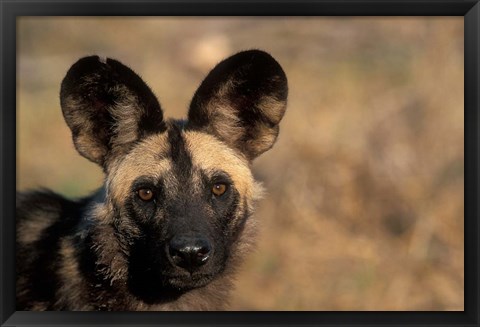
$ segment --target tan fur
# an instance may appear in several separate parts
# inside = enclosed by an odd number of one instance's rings
[[[88,153],[88,158],[93,161],[96,162],[101,162],[105,156],[107,152],[104,148],[100,147],[93,146],[94,142],[90,135],[81,134],[77,137],[76,141],[76,145],[77,149],[80,153],[87,155]]]
[[[115,104],[115,110],[110,110],[113,118],[116,123],[114,127],[114,135],[116,135],[113,146],[119,146],[131,143],[138,139],[138,131],[137,124],[140,119],[141,112],[138,107],[139,102],[136,96],[131,93],[124,85],[117,85],[113,91],[115,93],[120,95],[119,98]]]
[[[18,229],[22,231],[22,232],[18,234],[17,241],[23,244],[27,244],[32,243],[38,240],[42,234],[45,229],[51,225],[53,219],[55,219],[55,216],[49,216],[44,213],[39,211],[38,214],[32,211],[32,219],[28,221],[22,221],[18,222]]]
[[[188,148],[192,155],[193,164],[207,173],[222,170],[229,174],[233,181],[234,186],[241,195],[240,201],[242,205],[247,207],[251,213],[253,211],[255,202],[263,196],[264,189],[261,183],[255,181],[250,169],[250,164],[245,158],[216,138],[206,133],[189,131],[185,133],[185,137]]]
[[[264,116],[269,118],[271,122],[275,124],[279,124],[285,112],[287,104],[285,100],[279,100],[274,97],[270,96],[265,96],[261,98],[261,101],[257,104],[257,108],[261,111]]]
[[[123,203],[131,189],[130,188],[133,181],[138,177],[143,175],[147,175],[157,179],[171,170],[172,165],[171,160],[167,158],[166,154],[170,150],[166,134],[156,134],[148,138],[143,141],[124,157],[120,158],[112,164],[108,175],[107,186],[107,195],[111,195],[118,203]]]
[[[188,149],[192,156],[193,164],[208,173],[217,170],[222,170],[230,175],[239,193],[249,198],[253,197],[254,189],[253,190],[254,180],[251,173],[248,161],[226,145],[211,135],[199,132],[190,131],[185,133],[185,138]]]
[[[92,207],[87,216],[94,220],[93,224],[95,224],[97,229],[104,231],[102,234],[102,238],[96,240],[96,247],[93,248],[98,258],[96,264],[105,266],[103,274],[111,279],[112,283],[117,280],[121,280],[125,278],[128,272],[126,268],[127,267],[128,259],[125,255],[122,246],[114,235],[114,231],[112,227],[113,221],[113,204],[109,201],[104,204],[98,204]]]
[[[110,178],[107,182],[107,194],[111,194],[118,203],[122,203],[130,189],[132,182],[139,176],[146,175],[157,178],[170,173],[173,164],[166,157],[169,147],[166,134],[158,134],[145,139],[126,156],[119,161],[114,163],[109,174]],[[240,193],[248,198],[255,198],[257,193],[262,193],[262,187],[255,182],[251,173],[248,161],[235,151],[216,138],[206,133],[191,131],[185,132],[185,138],[188,149],[191,154],[194,165],[208,173],[219,169],[228,173],[232,178],[236,187]],[[176,192],[177,185],[171,178],[164,181],[171,183],[166,188],[172,192]]]
[[[91,305],[82,306],[77,303],[85,303],[85,301],[78,301],[78,297],[82,296],[82,285],[85,281],[81,276],[75,251],[75,247],[71,238],[65,238],[60,240],[60,248],[59,252],[60,256],[60,262],[59,275],[62,282],[65,286],[58,289],[57,295],[58,299],[57,303],[68,303],[69,307],[74,308],[74,310],[92,310]],[[71,301],[71,299],[77,299],[77,301]]]
[[[225,81],[225,82],[209,100],[204,106],[203,110],[206,112],[212,122],[211,127],[211,132],[220,136],[224,139],[228,139],[235,142],[244,136],[244,129],[242,126],[235,108],[228,102],[229,95],[235,87],[236,81],[232,79]]]
[[[75,147],[80,153],[89,159],[97,163],[101,162],[107,153],[106,149],[100,145],[96,139],[91,134],[93,126],[92,122],[88,116],[80,115],[77,114],[78,111],[82,111],[85,105],[84,100],[73,96],[64,97],[64,102],[63,106],[70,108],[72,110],[64,111],[65,119],[71,129],[75,128],[79,130],[79,134],[75,138]]]
[[[277,130],[270,128],[263,124],[258,124],[255,126],[255,130],[257,138],[253,140],[246,141],[246,147],[253,151],[257,154],[261,154],[271,148],[275,141],[277,137]]]
[[[222,139],[229,140],[236,142],[241,139],[244,135],[244,128],[240,125],[240,121],[234,108],[232,108],[227,104],[218,103],[217,106],[221,107],[213,113],[214,118],[211,126],[212,134],[219,135]]]
[[[57,218],[59,206],[51,205],[46,207],[40,208],[33,207],[29,209],[29,220],[17,220],[17,241],[21,244],[27,245],[35,242],[40,239],[46,228],[50,227],[50,226]],[[23,196],[17,196],[17,202],[21,203]]]

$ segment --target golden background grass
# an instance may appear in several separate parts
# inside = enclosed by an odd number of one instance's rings
[[[267,194],[255,213],[261,227],[257,250],[241,269],[231,303],[231,310],[464,310],[464,222],[464,174],[463,17],[320,18],[268,17],[195,18],[189,17],[129,18],[22,17],[17,24],[17,188],[21,190],[43,186],[72,197],[85,196],[102,184],[101,169],[76,153],[59,107],[59,86],[68,68],[80,57],[97,54],[118,59],[141,75],[158,96],[167,117],[184,117],[191,97],[203,78],[218,61],[240,50],[256,48],[270,52],[281,64],[288,75],[290,90],[289,103],[277,144],[254,163],[254,173],[267,187]]]

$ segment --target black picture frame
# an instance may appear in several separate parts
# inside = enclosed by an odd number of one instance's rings
[[[0,208],[1,212],[0,227],[0,253],[1,257],[0,288],[0,326],[83,326],[88,325],[111,326],[154,326],[180,325],[184,326],[275,325],[303,326],[314,325],[447,325],[479,326],[480,320],[479,305],[479,252],[480,246],[478,214],[478,180],[479,99],[480,82],[479,57],[480,5],[477,0],[369,1],[356,0],[308,1],[281,0],[241,1],[230,0],[142,1],[127,0],[119,1],[80,1],[30,0],[24,1],[0,0],[1,24],[0,58],[1,62],[0,91],[1,104],[0,123],[1,158],[0,163]],[[405,16],[464,16],[465,60],[465,185],[465,310],[461,312],[167,312],[163,313],[149,312],[15,312],[15,238],[15,220],[14,205],[15,201],[16,141],[16,18],[22,16],[132,16],[138,16],[305,16]]]

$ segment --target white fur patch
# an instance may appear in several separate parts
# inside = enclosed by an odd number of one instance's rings
[[[99,56],[99,62],[103,64],[106,64],[107,62],[107,57],[105,56]]]

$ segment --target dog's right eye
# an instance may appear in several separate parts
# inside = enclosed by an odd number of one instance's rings
[[[145,201],[151,201],[153,198],[153,192],[151,189],[147,188],[142,188],[144,189],[139,189],[137,192],[138,197],[142,200]]]

